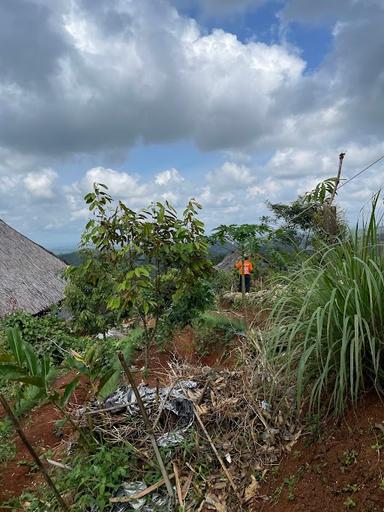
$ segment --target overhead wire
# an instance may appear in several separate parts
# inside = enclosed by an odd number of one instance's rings
[[[354,174],[354,175],[342,183],[338,188],[338,190],[365,172],[377,163],[383,160],[384,159],[384,155],[383,155],[368,165],[363,169]]]
[[[356,178],[381,161],[384,160],[384,153],[383,155],[376,159],[376,160],[372,162],[364,168],[357,172],[349,178],[342,183],[338,188],[337,191],[341,189],[344,186],[352,181]],[[291,222],[299,217],[305,213],[314,206],[310,204],[307,208],[300,212],[295,216],[291,218],[289,222]]]

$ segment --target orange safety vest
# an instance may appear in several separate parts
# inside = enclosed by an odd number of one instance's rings
[[[239,271],[240,275],[248,275],[252,272],[253,268],[253,267],[252,263],[248,260],[243,260],[245,261],[243,263],[240,259],[236,264],[235,266]],[[242,268],[243,264],[244,263],[244,268]]]

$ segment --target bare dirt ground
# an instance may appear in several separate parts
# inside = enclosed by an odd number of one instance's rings
[[[281,464],[275,477],[270,476],[266,485],[260,489],[261,494],[272,496],[272,502],[260,501],[253,510],[259,512],[344,512],[348,510],[359,512],[384,512],[384,406],[380,399],[374,392],[364,398],[355,411],[350,411],[342,421],[328,424],[316,442],[312,442],[311,436],[304,436],[289,455]]]

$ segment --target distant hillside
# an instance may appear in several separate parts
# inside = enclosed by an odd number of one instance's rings
[[[210,247],[210,255],[214,264],[215,264],[221,261],[231,249],[231,245],[229,244],[222,245],[218,244],[213,245],[215,246]],[[73,252],[58,254],[57,255],[60,259],[69,265],[76,266],[80,265],[82,260],[81,256],[80,251],[73,251]]]
[[[82,261],[82,257],[81,256],[80,251],[75,251],[73,252],[60,254],[56,255],[63,261],[69,265],[76,266],[80,265]]]

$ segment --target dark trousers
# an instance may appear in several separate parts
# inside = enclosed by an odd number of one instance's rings
[[[247,274],[243,277],[245,277],[245,291],[246,293],[250,292],[251,281],[251,277],[250,274]],[[240,274],[239,285],[239,291],[242,292],[242,277]]]

